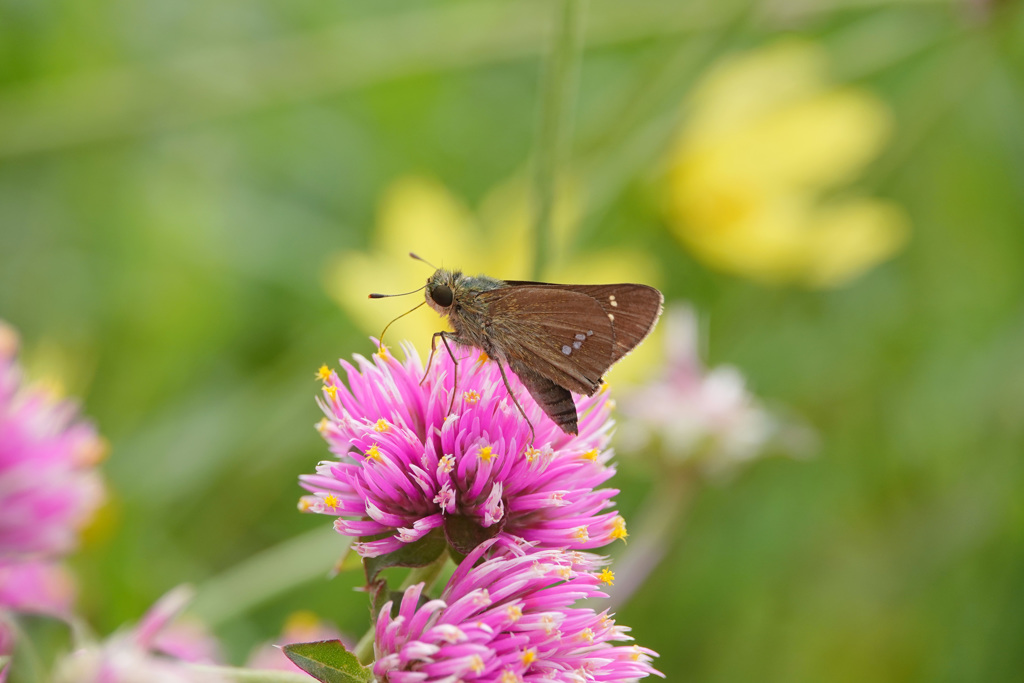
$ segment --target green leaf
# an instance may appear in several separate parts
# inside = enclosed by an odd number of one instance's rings
[[[374,583],[379,573],[383,570],[390,567],[422,567],[430,565],[439,558],[446,548],[445,534],[439,528],[433,530],[424,537],[393,552],[375,558],[364,558],[364,566],[368,584]]]
[[[355,655],[347,651],[339,640],[328,640],[306,643],[289,644],[283,647],[284,653],[293,663],[304,671],[323,683],[368,683],[373,680],[372,670],[361,665]]]

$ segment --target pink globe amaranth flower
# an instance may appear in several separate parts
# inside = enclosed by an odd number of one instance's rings
[[[103,498],[103,488],[95,466],[105,452],[103,442],[89,423],[77,419],[75,404],[56,400],[43,387],[26,385],[16,360],[17,336],[10,327],[0,321],[0,560],[6,561],[55,557],[68,552],[75,546],[80,528],[87,522]]]
[[[453,389],[454,363],[441,347],[425,377],[419,357],[410,345],[403,345],[407,361],[399,362],[385,350],[368,359],[356,355],[356,366],[340,361],[347,375],[348,386],[324,366],[319,374],[325,383],[318,401],[326,416],[317,427],[339,460],[320,462],[315,474],[300,477],[301,485],[314,494],[303,498],[299,509],[338,516],[334,526],[342,535],[376,538],[352,545],[362,557],[380,556],[419,540],[435,529],[443,529],[450,545],[464,555],[486,538],[499,537],[507,544],[580,549],[597,548],[626,535],[624,520],[611,508],[616,489],[598,488],[616,472],[609,462],[610,405],[603,390],[592,397],[576,397],[579,425],[579,436],[566,435],[541,410],[512,372],[506,372],[512,389],[535,429],[536,439],[530,444],[530,426],[512,402],[496,364],[471,348],[454,349],[458,362],[458,387]],[[448,413],[453,390],[455,403]]]
[[[193,624],[181,629],[180,614],[192,597],[193,590],[185,585],[171,591],[155,603],[135,627],[117,632],[105,641],[81,647],[58,662],[53,677],[54,683],[227,683],[227,679],[215,673],[195,668],[189,664],[209,664],[216,661],[218,646],[214,640]]]
[[[393,602],[383,606],[376,625],[374,674],[378,681],[393,683],[428,683],[432,681],[474,681],[504,683],[528,681],[629,681],[659,673],[651,667],[654,651],[637,646],[615,646],[616,641],[630,641],[627,628],[616,625],[607,613],[571,606],[579,599],[606,596],[598,587],[602,579],[590,572],[602,561],[594,555],[556,550],[544,550],[527,553],[508,552],[473,566],[495,541],[484,542],[459,565],[439,599],[420,604],[423,583],[407,588],[396,615],[392,615]]]
[[[665,312],[663,324],[665,332],[665,367],[658,379],[623,396],[620,403],[625,419],[619,442],[626,451],[645,451],[650,441],[659,441],[662,452],[670,461],[695,464],[704,473],[714,476],[727,474],[765,454],[768,444],[780,434],[780,423],[746,387],[744,376],[735,368],[727,365],[706,370],[699,356],[697,317],[691,307],[676,305]]]

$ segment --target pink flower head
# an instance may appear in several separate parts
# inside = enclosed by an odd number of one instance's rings
[[[528,553],[508,552],[474,566],[494,540],[480,545],[459,566],[439,599],[420,604],[423,583],[407,589],[395,616],[390,601],[382,608],[376,626],[374,675],[378,681],[392,683],[429,683],[433,681],[472,681],[506,683],[529,681],[629,681],[659,673],[649,665],[655,652],[638,646],[614,646],[614,642],[631,640],[625,627],[617,626],[607,613],[596,613],[592,609],[571,607],[578,599],[607,596],[598,589],[601,579],[590,571],[600,562],[595,556],[558,550],[545,550]]]
[[[217,660],[218,646],[214,640],[193,624],[182,629],[178,617],[192,597],[192,589],[183,585],[171,591],[158,601],[134,628],[116,633],[104,642],[83,647],[58,662],[54,679],[56,683],[199,683],[227,683],[225,678],[209,671],[190,667],[189,663],[208,664]]]
[[[696,316],[691,308],[676,306],[666,312],[663,323],[666,343],[666,367],[659,379],[622,398],[622,412],[627,418],[621,435],[627,451],[643,449],[651,439],[659,440],[665,455],[674,460],[695,462],[708,474],[728,473],[740,465],[762,455],[769,441],[778,434],[779,423],[746,388],[744,378],[738,370],[730,366],[722,366],[709,370],[705,369],[698,354],[698,332]]]
[[[529,426],[512,401],[496,364],[472,349],[454,349],[458,362],[458,387],[453,386],[455,365],[442,346],[426,376],[414,348],[405,344],[406,362],[399,362],[386,351],[374,355],[372,361],[356,355],[356,367],[342,360],[349,386],[324,367],[320,374],[325,383],[319,402],[327,417],[317,426],[338,459],[319,463],[315,474],[300,477],[301,485],[314,494],[303,498],[300,509],[338,516],[334,527],[344,535],[374,538],[353,545],[360,556],[371,557],[387,554],[442,528],[450,545],[464,554],[486,539],[496,537],[509,545],[587,549],[599,547],[625,535],[625,521],[611,508],[615,489],[598,488],[614,474],[607,447],[611,423],[605,392],[575,399],[579,418],[579,436],[567,435],[544,414],[512,372],[505,371],[512,389],[535,429],[536,437],[531,445]],[[455,403],[448,414],[453,390]]]
[[[21,369],[16,362],[17,336],[10,327],[0,321],[0,561],[54,557],[72,550],[80,530],[102,500],[102,484],[94,467],[104,452],[103,443],[91,425],[76,418],[76,406],[66,401],[57,401],[44,388],[24,385]]]

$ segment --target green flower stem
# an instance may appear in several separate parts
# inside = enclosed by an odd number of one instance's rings
[[[629,536],[626,552],[614,562],[612,568],[615,573],[614,587],[609,590],[610,602],[607,609],[614,610],[626,603],[660,563],[675,538],[679,535],[686,512],[696,490],[697,476],[691,467],[668,468],[656,480],[656,488],[638,515],[634,533]]]
[[[373,655],[373,649],[375,634],[375,629],[372,625],[363,635],[353,651],[353,653],[361,664],[369,665]]]
[[[42,656],[19,622],[11,612],[0,613],[0,628],[6,628],[13,639],[15,646],[14,655],[6,658],[8,662],[16,656],[19,664],[20,680],[41,683],[45,680],[44,676],[45,668]],[[4,668],[0,666],[0,672]]]
[[[425,590],[429,591],[433,588],[435,583],[448,560],[448,555],[445,551],[437,560],[426,566],[412,569],[401,585],[401,590],[404,590],[411,586],[421,582],[425,584]]]
[[[309,683],[311,679],[307,674],[282,671],[248,669],[233,667],[195,664],[183,664],[186,668],[199,674],[210,674],[218,676],[225,680],[246,683]]]
[[[423,581],[427,592],[431,590],[448,560],[448,554],[443,552],[438,559],[426,566],[412,569],[401,585],[400,590],[403,591],[409,587]],[[352,652],[363,665],[368,664],[373,654],[373,648],[375,633],[375,629],[373,625],[362,637]]]
[[[201,585],[192,610],[211,626],[217,626],[295,587],[315,579],[326,577],[338,559],[348,548],[351,539],[338,535],[330,525],[324,525],[268,549],[244,561]]]
[[[540,118],[534,160],[534,251],[533,270],[535,279],[540,279],[553,249],[552,217],[558,192],[559,176],[568,153],[583,41],[583,29],[586,11],[586,0],[563,0],[554,33],[554,41],[546,59],[541,85]]]

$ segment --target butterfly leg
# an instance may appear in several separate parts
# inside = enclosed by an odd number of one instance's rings
[[[439,335],[453,363],[453,385],[447,415],[450,415],[454,406],[454,402],[458,384],[458,361],[455,356],[448,343],[449,337],[458,343],[458,338],[453,334],[447,331],[443,331],[436,334],[435,337]]]
[[[421,386],[428,375],[436,350],[436,340],[440,337],[453,363],[453,386],[447,414],[450,415],[453,409],[454,405],[455,396],[458,384],[458,368],[459,362],[449,344],[449,339],[460,344],[460,339],[453,333],[446,331],[433,333],[431,347],[431,353],[428,360],[428,364],[420,383]]]
[[[506,389],[514,404],[529,426],[531,437],[530,444],[532,445],[535,441],[535,432],[531,421],[530,421],[521,405],[517,399],[508,381],[503,364],[499,360],[494,359],[497,364]]]
[[[444,335],[444,331],[441,332],[437,332],[432,335],[431,348],[431,352],[428,360],[428,364],[424,372],[424,374],[419,383],[421,386],[428,376],[430,368],[431,367],[436,350],[436,341],[438,337]]]

